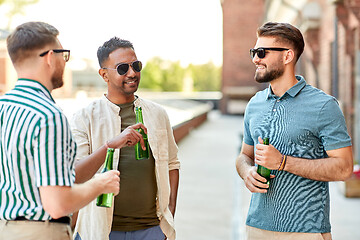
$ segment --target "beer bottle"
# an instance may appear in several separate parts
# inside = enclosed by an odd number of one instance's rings
[[[106,194],[101,194],[101,195],[97,197],[96,205],[101,207],[105,207],[110,208],[112,205],[113,197],[113,193],[108,193]],[[113,157],[114,149],[112,148],[108,148],[105,160],[104,169],[103,167],[102,173],[113,169]]]
[[[149,159],[149,150],[148,139],[147,135],[143,129],[141,128],[140,128],[136,130],[142,135],[146,149],[147,150],[143,150],[139,141],[135,146],[135,155],[137,160]],[[142,108],[140,107],[136,107],[136,123],[141,123],[143,124]]]
[[[260,165],[258,165],[257,172],[258,173],[262,176],[267,179],[266,185],[267,183],[269,186],[270,176],[271,170],[267,168]],[[269,145],[269,139],[268,137],[264,137],[263,142],[264,145]]]

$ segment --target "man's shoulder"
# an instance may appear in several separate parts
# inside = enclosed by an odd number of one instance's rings
[[[151,108],[153,110],[164,111],[165,113],[165,111],[164,107],[157,103],[151,100],[142,98],[139,97],[138,99],[139,101],[141,106],[144,107]]]
[[[18,89],[14,88],[6,93],[0,97],[0,104],[8,104],[25,110],[31,112],[41,118],[48,119],[52,119],[52,118],[64,115],[63,111],[59,107],[53,100],[41,93],[32,89],[29,89],[28,92],[22,91],[22,89]]]
[[[336,98],[328,94],[322,90],[311,85],[307,84],[304,88],[303,91],[299,92],[302,93],[298,96],[301,96],[306,99],[307,99],[313,103],[316,101],[325,102],[333,101],[337,101]]]
[[[90,116],[95,115],[99,116],[99,114],[107,109],[107,107],[108,103],[102,98],[100,98],[90,102],[89,104],[82,108],[81,108],[74,113],[73,117],[78,117],[86,115],[86,116]]]
[[[268,88],[266,88],[264,89],[259,91],[255,93],[255,95],[249,100],[249,104],[256,102],[259,102],[266,101],[266,100],[268,96]]]

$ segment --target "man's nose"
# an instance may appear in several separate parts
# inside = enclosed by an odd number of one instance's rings
[[[129,65],[129,68],[127,73],[126,74],[127,76],[131,76],[131,77],[136,75],[136,73],[131,65]]]
[[[260,59],[257,55],[256,53],[255,55],[252,59],[252,61],[255,65],[256,64],[260,62]]]

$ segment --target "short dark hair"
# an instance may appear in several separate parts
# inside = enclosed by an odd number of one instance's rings
[[[18,26],[7,38],[7,46],[8,52],[13,64],[17,63],[33,55],[34,50],[40,49],[48,45],[56,43],[59,32],[55,27],[49,24],[42,22],[28,22]]]
[[[104,43],[103,45],[98,48],[97,54],[98,60],[100,67],[103,67],[103,63],[108,59],[110,54],[114,51],[120,48],[130,48],[134,50],[133,44],[130,41],[118,38],[119,37],[114,37]]]
[[[278,42],[290,44],[295,52],[296,56],[296,62],[299,58],[303,52],[305,44],[304,41],[303,36],[299,29],[288,23],[267,22],[265,24],[258,28],[257,32],[257,36],[260,37],[272,37],[276,38],[276,42]]]

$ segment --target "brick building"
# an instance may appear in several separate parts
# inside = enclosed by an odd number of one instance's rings
[[[304,35],[306,46],[297,71],[304,76],[308,83],[323,90],[327,93],[334,96],[338,99],[345,116],[348,129],[353,139],[355,155],[355,159],[359,159],[359,152],[358,145],[360,133],[358,129],[360,124],[358,107],[360,84],[358,79],[360,75],[359,61],[360,51],[359,39],[360,29],[360,1],[356,0],[331,0],[313,0],[309,1],[305,0],[293,1],[275,0],[267,1],[264,21],[288,22],[298,26]]]
[[[223,18],[223,61],[222,84],[222,89],[223,97],[220,103],[220,108],[223,113],[241,113],[244,106],[241,105],[243,99],[247,100],[258,90],[262,87],[254,81],[254,76],[255,68],[249,56],[249,49],[255,45],[256,39],[256,29],[263,23],[264,9],[264,1],[262,0],[241,1],[237,0],[222,0]]]
[[[0,29],[0,95],[2,95],[14,87],[16,83],[17,79],[17,75],[11,61],[7,51],[6,39],[10,32]],[[62,88],[54,90],[51,94],[55,97],[70,97],[72,93],[72,73],[69,68],[65,68],[63,78],[64,76],[64,85]]]
[[[334,96],[338,99],[345,116],[349,132],[352,136],[356,160],[360,159],[360,150],[358,146],[360,139],[360,108],[359,104],[360,98],[360,0],[299,0],[295,1],[283,0],[241,1],[233,0],[223,0],[224,41],[223,94],[222,109],[225,114],[228,102],[227,88],[234,86],[238,87],[253,86],[253,67],[247,55],[249,49],[254,43],[256,39],[255,33],[257,26],[267,21],[288,22],[298,27],[303,33],[305,40],[305,50],[297,65],[297,74],[303,75],[308,83],[323,90],[327,93]]]

